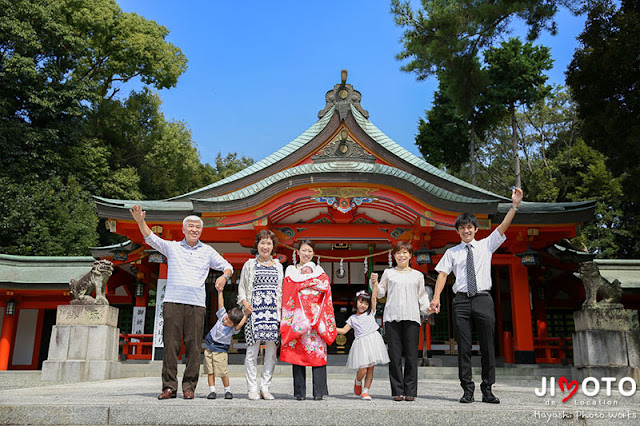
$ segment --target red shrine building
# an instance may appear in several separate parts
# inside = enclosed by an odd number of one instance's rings
[[[511,205],[510,194],[496,194],[455,178],[411,153],[382,132],[369,120],[370,116],[361,104],[362,94],[346,83],[346,71],[341,82],[325,94],[326,105],[318,112],[318,120],[303,133],[267,157],[233,175],[192,192],[164,200],[120,200],[95,197],[99,216],[106,219],[109,230],[129,239],[123,244],[92,249],[93,257],[111,259],[117,267],[106,286],[109,303],[119,308],[124,359],[159,359],[162,355],[160,308],[167,268],[164,257],[144,244],[144,240],[128,209],[140,203],[154,232],[165,239],[182,240],[182,218],[195,213],[205,221],[201,241],[212,245],[235,269],[232,282],[225,291],[227,308],[235,303],[239,274],[244,262],[252,256],[255,233],[265,228],[275,232],[280,242],[276,254],[284,264],[295,261],[292,248],[301,239],[314,240],[319,262],[331,277],[336,320],[341,326],[351,313],[354,293],[366,286],[370,272],[381,272],[391,264],[390,248],[398,241],[410,241],[415,251],[411,266],[427,274],[427,282],[434,282],[434,267],[446,249],[461,242],[453,226],[459,213],[470,212],[478,216],[480,227],[477,238],[485,238],[501,221]],[[580,308],[585,295],[580,281],[572,275],[577,267],[549,254],[548,248],[579,233],[582,225],[593,218],[595,205],[592,201],[568,203],[536,203],[523,201],[507,234],[507,240],[493,257],[493,290],[497,317],[496,349],[507,363],[561,362],[562,356],[550,352],[549,345],[571,336],[573,329],[572,312]],[[4,309],[0,350],[0,369],[5,358],[5,368],[36,368],[46,330],[31,336],[32,358],[19,365],[12,357],[14,348],[26,346],[16,340],[21,326],[16,314],[31,310],[29,324],[39,331],[50,322],[48,311],[69,301],[68,287],[35,282],[10,284],[0,281],[0,309]],[[454,333],[450,310],[451,286],[443,294],[442,311],[423,323],[424,340],[421,346],[433,354],[455,354]],[[212,284],[218,274],[213,270],[208,280],[208,322],[214,322],[216,297]],[[330,352],[344,352],[350,342],[339,341],[329,348]],[[21,264],[20,256],[13,256],[4,263]],[[234,342],[235,350],[242,350],[242,341]],[[9,307],[15,319],[7,320]]]

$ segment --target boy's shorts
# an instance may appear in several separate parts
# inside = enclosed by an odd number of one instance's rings
[[[203,368],[204,374],[212,374],[218,377],[228,377],[228,352],[213,352],[209,349],[205,349],[204,354],[204,366]]]

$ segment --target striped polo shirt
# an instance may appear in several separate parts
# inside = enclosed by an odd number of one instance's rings
[[[206,307],[205,281],[210,269],[222,271],[228,269],[233,271],[231,264],[224,259],[216,250],[200,241],[193,247],[189,246],[184,239],[180,241],[169,241],[163,239],[152,233],[144,239],[146,243],[164,255],[167,259],[168,272],[164,301]]]

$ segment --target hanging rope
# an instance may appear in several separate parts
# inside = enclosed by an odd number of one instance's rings
[[[342,260],[340,259],[349,260],[366,259],[377,256],[386,254],[387,252],[391,256],[390,254],[393,249],[389,249],[383,251],[362,256],[343,257],[339,257],[323,255],[322,258],[326,259],[335,260]],[[279,243],[278,246],[281,246],[291,250],[294,252],[292,261],[293,260],[295,264],[295,254],[297,249],[282,243]],[[321,256],[318,256],[318,260],[319,258]]]

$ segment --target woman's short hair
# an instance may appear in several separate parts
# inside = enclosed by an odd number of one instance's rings
[[[267,238],[271,239],[273,244],[273,248],[272,253],[276,250],[278,244],[278,240],[274,232],[270,230],[266,229],[263,229],[258,232],[255,237],[254,245],[254,249],[258,250],[257,249],[257,247],[259,243],[262,239],[267,239]]]
[[[394,247],[391,253],[395,255],[398,252],[404,249],[408,251],[412,256],[413,252],[413,248],[411,244],[411,243],[404,241],[398,241]]]
[[[197,222],[201,225],[199,226],[203,226],[203,222],[201,218],[198,216],[193,215],[189,215],[183,219],[183,228],[185,228],[188,222]]]

